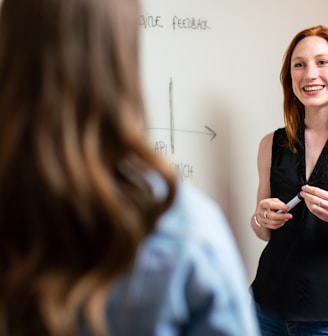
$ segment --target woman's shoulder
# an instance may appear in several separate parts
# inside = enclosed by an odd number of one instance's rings
[[[265,150],[265,151],[270,148],[271,149],[273,138],[276,131],[268,133],[267,134],[263,136],[260,142],[259,147],[261,149]]]
[[[272,143],[274,140],[282,137],[286,137],[286,129],[287,128],[283,127],[275,130],[264,135],[260,142],[260,147],[271,147]]]
[[[123,327],[127,330],[134,330],[135,334],[142,335],[150,334],[157,335],[175,335],[182,326],[188,326],[193,334],[200,335],[196,328],[202,327],[202,334],[211,335],[221,335],[223,330],[231,330],[231,335],[240,335],[243,330],[248,334],[256,335],[248,291],[246,276],[235,242],[227,221],[219,206],[202,191],[187,183],[179,183],[175,199],[170,209],[160,218],[156,229],[145,241],[140,248],[132,270],[125,278],[119,281],[112,292],[108,307],[110,323],[115,330],[121,331]],[[122,302],[129,302],[129,311],[124,311],[124,320],[120,317],[123,307]],[[200,317],[197,323],[189,319],[190,311]],[[141,310],[148,319],[140,319],[139,311]]]
[[[185,239],[201,241],[202,239],[207,241],[218,239],[225,234],[229,234],[229,230],[227,221],[220,207],[215,201],[202,191],[189,183],[184,182],[178,184],[176,196],[171,208],[159,219],[157,227],[158,233],[174,236],[178,239]]]
[[[285,127],[281,128],[279,128],[265,135],[264,135],[259,144],[259,148],[258,151],[259,154],[259,158],[263,161],[264,157],[268,159],[264,161],[267,161],[270,166],[271,164],[271,154],[273,146],[281,145],[282,144],[286,142],[287,136]]]

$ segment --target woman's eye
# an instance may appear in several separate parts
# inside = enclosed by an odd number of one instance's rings
[[[299,68],[303,67],[303,64],[301,63],[296,63],[292,66],[295,68]]]
[[[319,65],[327,65],[328,64],[328,60],[320,60],[319,63]]]

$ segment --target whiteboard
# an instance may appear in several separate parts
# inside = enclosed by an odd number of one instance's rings
[[[218,192],[215,186],[221,184],[218,179],[225,176],[223,165],[219,165],[217,161],[222,154],[227,155],[221,125],[225,124],[225,109],[223,105],[223,98],[218,97],[218,87],[222,86],[223,78],[217,74],[217,64],[226,56],[217,42],[220,37],[220,26],[217,22],[217,13],[212,11],[213,7],[217,10],[218,6],[211,0],[201,1],[150,1],[144,5],[144,10],[140,20],[142,31],[142,54],[146,110],[148,113],[149,127],[147,131],[154,150],[160,155],[166,157],[171,163],[173,168],[181,179],[191,181],[200,186],[223,204],[222,192]]]
[[[256,238],[250,227],[250,218],[255,209],[258,179],[256,166],[258,143],[265,134],[283,126],[282,95],[279,76],[283,55],[290,41],[297,32],[307,27],[319,24],[328,25],[328,0],[273,0],[142,0],[142,12],[140,17],[142,82],[148,121],[147,136],[155,151],[168,160],[181,179],[193,183],[216,201],[225,213],[234,233],[250,279],[254,278],[259,256],[265,244]]]

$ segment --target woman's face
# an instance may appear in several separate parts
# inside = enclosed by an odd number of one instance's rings
[[[296,46],[292,54],[291,61],[291,74],[293,91],[295,95],[306,108],[319,108],[324,106],[328,106],[328,42],[323,38],[315,36],[311,36],[302,39]]]

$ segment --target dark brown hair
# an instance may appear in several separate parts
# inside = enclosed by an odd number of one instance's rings
[[[157,218],[171,205],[175,191],[175,178],[168,166],[162,162],[149,145],[144,135],[145,121],[139,80],[138,39],[139,8],[136,0],[3,0],[0,16],[0,289],[0,334],[4,336],[41,335],[73,335],[76,330],[78,314],[84,314],[93,330],[100,329],[99,311],[102,290],[108,291],[110,284],[131,266],[140,242],[153,231]],[[166,184],[167,193],[163,199],[156,198],[147,177],[147,171],[156,172]]]
[[[328,41],[328,28],[320,25],[300,31],[292,40],[286,51],[280,75],[281,85],[282,83],[284,102],[283,100],[284,116],[289,148],[295,153],[295,145],[299,140],[297,134],[298,129],[304,126],[305,111],[304,106],[294,95],[292,86],[291,69],[291,58],[295,48],[300,41],[306,37],[313,36],[317,36],[323,38]]]

